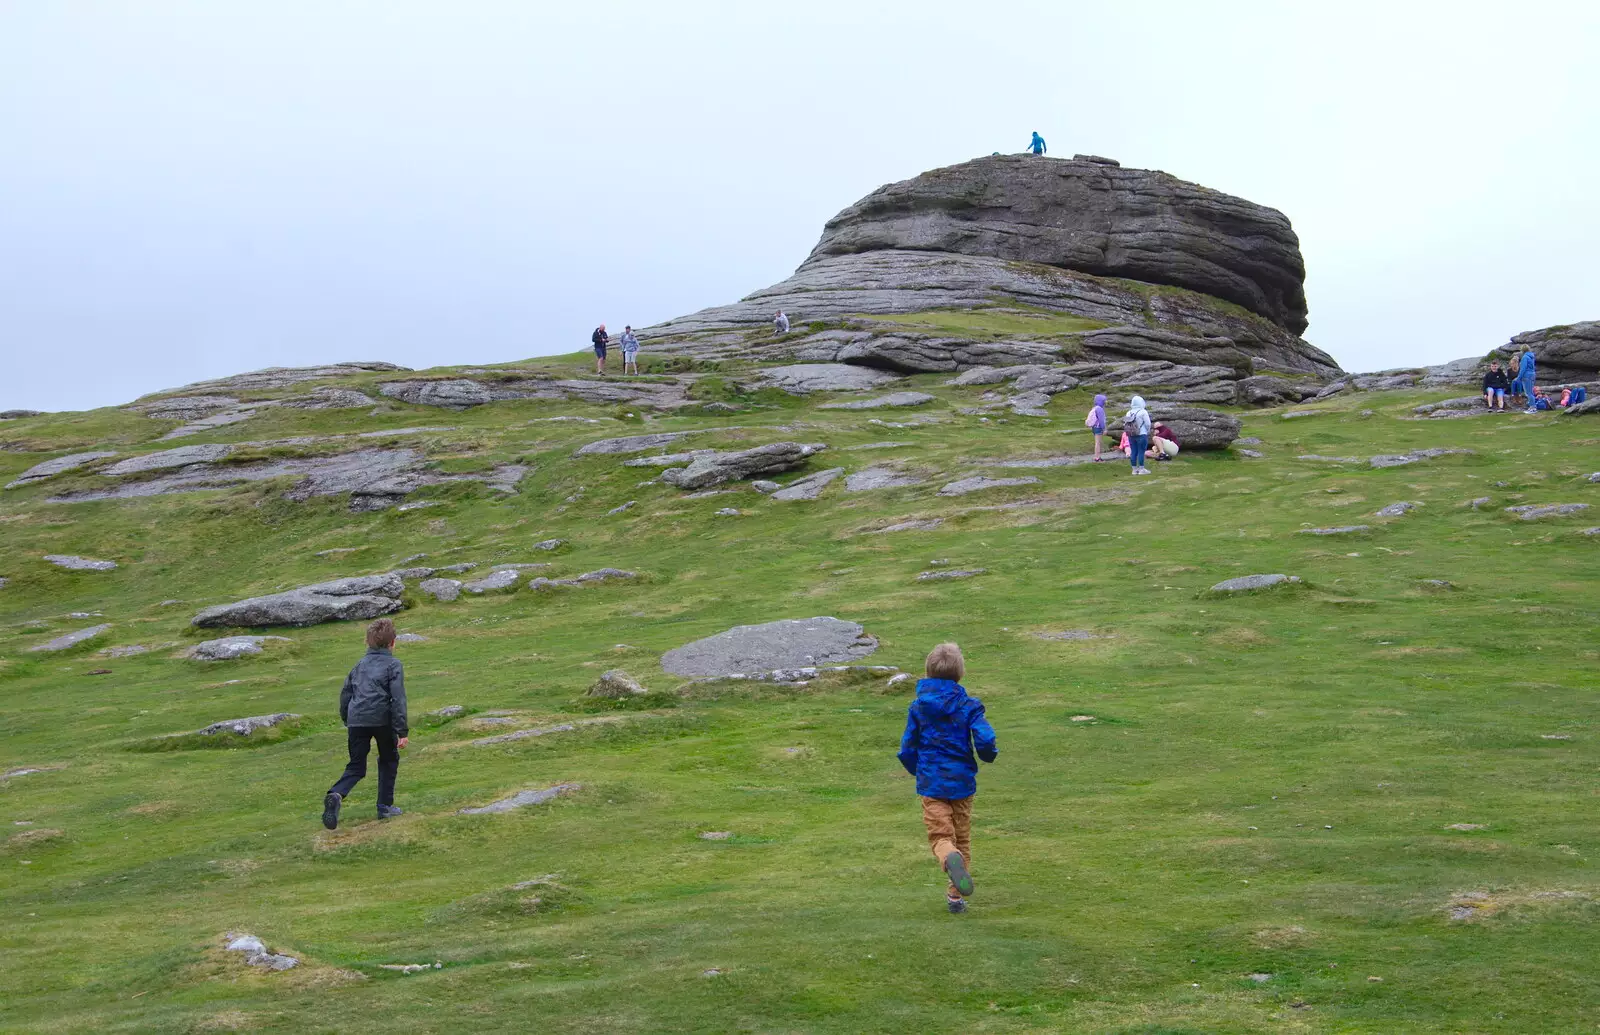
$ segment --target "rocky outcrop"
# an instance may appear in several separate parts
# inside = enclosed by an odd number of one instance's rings
[[[1149,403],[1148,408],[1152,420],[1167,424],[1173,431],[1184,450],[1196,451],[1224,449],[1238,436],[1241,426],[1239,419],[1231,415],[1198,407],[1169,403]]]
[[[833,362],[831,354],[827,362],[798,364],[766,368],[759,373],[758,385],[776,387],[794,395],[803,395],[821,391],[849,391],[873,389],[897,379],[894,375],[864,366],[856,366]]]
[[[389,574],[353,577],[311,585],[281,593],[247,599],[202,610],[190,621],[195,627],[236,627],[307,626],[335,620],[364,620],[399,611],[404,584],[399,575]]]
[[[385,362],[347,362],[312,367],[290,368],[270,368],[187,385],[171,391],[202,393],[267,391],[285,388],[311,381],[322,380],[374,372],[406,371],[408,368]],[[231,404],[238,400],[227,400]]]
[[[657,407],[671,407],[686,403],[683,386],[678,383],[568,379],[530,376],[500,380],[477,380],[465,378],[401,380],[380,383],[380,394],[409,403],[460,410],[493,402],[515,400],[569,400],[599,404],[637,403]]]
[[[72,454],[39,463],[18,475],[16,479],[5,485],[7,489],[15,488],[79,468],[98,460],[118,456],[116,452],[99,451]]]
[[[193,660],[212,661],[230,660],[245,656],[262,654],[266,642],[290,642],[287,638],[275,636],[241,635],[203,641],[183,652],[183,657]]]
[[[795,480],[783,487],[771,492],[771,499],[782,501],[816,500],[825,488],[845,472],[843,467],[823,470]]]
[[[73,555],[52,555],[44,555],[44,560],[58,567],[69,570],[90,571],[104,571],[115,570],[119,565],[113,561],[89,558]]]
[[[785,472],[800,467],[826,446],[819,444],[804,444],[792,442],[780,442],[732,453],[719,453],[698,457],[685,468],[670,468],[659,475],[663,482],[687,490],[697,490],[732,481]]]
[[[1588,321],[1567,325],[1558,325],[1514,335],[1508,343],[1495,350],[1496,355],[1509,358],[1526,349],[1532,349],[1535,355],[1537,376],[1540,384],[1593,379],[1600,370],[1600,321]]]
[[[1159,173],[1087,162],[995,156],[933,171],[875,192],[831,219],[812,254],[789,279],[732,304],[701,311],[646,330],[654,350],[702,355],[847,363],[900,371],[951,371],[1069,357],[1101,359],[1158,358],[1190,364],[1220,363],[1328,377],[1340,374],[1335,361],[1297,336],[1306,326],[1302,263],[1295,234],[1281,213]],[[1015,336],[918,330],[915,320],[888,322],[872,318],[952,309],[1014,310],[1017,315],[1065,314],[1082,320]],[[776,338],[768,332],[773,311],[788,311],[796,333]]]
[[[935,397],[927,393],[919,392],[894,392],[886,395],[826,404],[819,406],[822,410],[837,409],[856,410],[869,409],[914,407],[923,405],[934,401]]]
[[[1041,159],[1025,156],[993,156],[939,169],[880,188],[829,220],[807,263],[830,257],[881,251],[943,252],[1029,262],[1094,274],[1183,287],[1233,302],[1297,334],[1307,327],[1303,264],[1296,236],[1283,213],[1154,171],[1122,168],[1094,162]]]
[[[44,643],[28,648],[30,652],[57,652],[67,650],[96,637],[111,628],[111,624],[102,624],[65,634]]]

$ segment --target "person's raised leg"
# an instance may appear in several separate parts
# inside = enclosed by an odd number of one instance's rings
[[[323,818],[323,825],[330,830],[336,828],[342,801],[366,774],[367,759],[373,730],[366,727],[349,727],[347,731],[348,762],[341,776],[325,795]]]
[[[974,799],[970,796],[964,799],[951,801],[952,822],[955,843],[968,875],[968,885],[966,890],[962,892],[963,896],[971,894],[972,888],[970,877],[972,859],[971,842],[971,821]]]
[[[965,862],[958,849],[951,801],[938,798],[922,797],[923,818],[931,851],[950,877],[951,885],[946,897],[954,901],[962,896],[961,886],[963,882],[970,891],[970,879],[966,877]]]

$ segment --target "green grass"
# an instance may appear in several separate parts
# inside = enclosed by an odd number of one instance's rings
[[[458,484],[423,511],[350,514],[339,499],[285,502],[281,485],[62,507],[43,498],[98,476],[72,475],[0,495],[0,769],[51,767],[0,782],[0,1026],[17,1032],[396,1031],[1538,1032],[1591,1030],[1600,1022],[1593,788],[1600,748],[1593,698],[1599,541],[1578,534],[1594,517],[1516,522],[1500,508],[1519,502],[1592,502],[1593,425],[1544,415],[1410,422],[1409,406],[1453,392],[1342,396],[1309,419],[1242,413],[1266,460],[1190,453],[1138,480],[1121,465],[1030,470],[1041,483],[950,500],[934,494],[978,458],[1083,451],[1087,392],[1056,397],[1049,419],[980,420],[956,411],[981,394],[927,375],[907,382],[940,400],[917,411],[825,411],[807,401],[725,417],[663,416],[650,429],[740,426],[695,437],[696,448],[795,439],[830,443],[814,467],[898,461],[929,472],[926,486],[783,505],[748,492],[691,501],[615,457],[571,457],[582,441],[641,430],[636,422],[527,422],[548,415],[616,416],[578,403],[512,402],[452,413],[396,404],[393,413],[270,410],[198,441],[446,425],[426,449],[452,465],[517,457],[535,468],[510,499]],[[333,835],[317,824],[321,795],[345,761],[335,708],[340,681],[362,648],[359,623],[277,631],[295,641],[232,663],[186,662],[173,646],[118,660],[96,653],[106,645],[190,643],[209,635],[186,625],[199,606],[388,567],[422,551],[428,563],[550,561],[557,576],[613,565],[644,574],[640,582],[435,602],[413,593],[397,624],[430,640],[401,647],[415,723],[398,782],[404,818],[378,825],[368,778]],[[870,681],[795,689],[709,685],[681,697],[657,663],[662,651],[736,624],[825,614],[861,621],[883,644],[871,660],[912,670],[936,641],[958,640],[1000,738],[1000,760],[979,776],[972,912],[949,917],[910,783],[893,758],[908,697]],[[152,450],[167,424],[114,410],[13,421],[0,430],[0,481],[69,448]],[[244,749],[146,750],[154,737],[277,710],[307,718]],[[256,974],[216,948],[228,930],[248,930],[306,963],[284,974]],[[1366,456],[1438,444],[1477,451],[1387,470],[1299,463],[1297,453]],[[569,733],[476,748],[494,709],[532,725],[600,718]],[[552,804],[505,815],[459,816],[458,809],[560,781],[584,787]],[[624,667],[655,693],[620,710],[582,698],[600,671]],[[1280,570],[1306,580],[1293,590],[1221,599],[1205,592],[1223,577]],[[27,646],[100,620],[113,630],[70,654],[36,655]],[[119,560],[110,573],[60,571],[39,558],[58,551]],[[990,574],[950,585],[912,581],[935,558]],[[863,530],[910,517],[944,517],[937,532],[864,535]],[[1293,534],[1302,527],[1362,523],[1370,534],[1335,540]],[[1427,505],[1394,522],[1369,515],[1401,498]],[[1450,920],[1450,902],[1481,892],[1472,920]],[[422,714],[452,703],[476,712],[442,724]],[[380,965],[438,962],[443,966],[404,977]],[[931,417],[943,422],[904,430],[867,423]],[[1036,632],[1089,629],[1101,638],[1061,641]],[[908,449],[849,451],[846,446],[894,440]],[[571,540],[553,555],[529,547],[552,536]]]

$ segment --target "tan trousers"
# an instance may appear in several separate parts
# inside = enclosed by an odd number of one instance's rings
[[[956,851],[960,852],[970,872],[971,866],[971,820],[973,797],[960,799],[922,798],[922,813],[930,847],[935,857],[943,864],[946,857]],[[951,898],[961,897],[952,883],[946,894]]]

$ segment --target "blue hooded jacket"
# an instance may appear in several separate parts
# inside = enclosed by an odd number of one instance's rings
[[[1523,353],[1520,361],[1519,376],[1523,379],[1531,383],[1535,374],[1535,358],[1533,352],[1530,350]]]
[[[905,769],[916,777],[916,793],[925,797],[956,799],[972,796],[976,791],[977,756],[987,762],[993,762],[997,756],[996,734],[986,718],[982,701],[968,694],[960,684],[950,680],[926,678],[918,682],[916,699],[911,703],[898,757]]]

